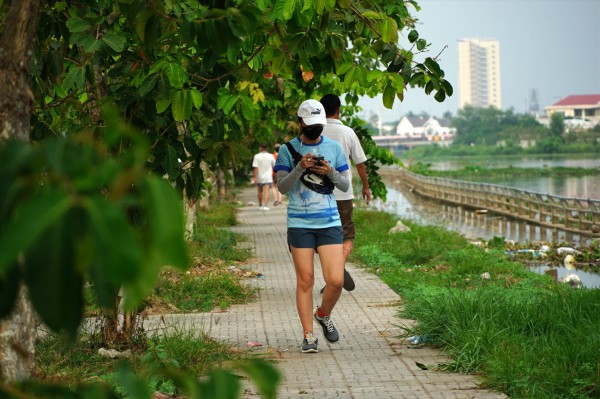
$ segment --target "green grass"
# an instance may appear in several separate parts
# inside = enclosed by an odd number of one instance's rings
[[[157,391],[172,395],[177,393],[172,380],[152,371],[167,365],[172,371],[176,370],[198,376],[206,375],[210,369],[227,361],[256,358],[250,351],[244,352],[234,350],[227,344],[213,339],[202,333],[174,328],[168,335],[139,338],[137,343],[130,348],[132,356],[122,359],[112,359],[101,356],[98,352],[99,346],[94,336],[82,335],[75,343],[69,343],[62,337],[52,334],[46,336],[37,343],[37,363],[36,376],[39,381],[48,382],[59,382],[64,385],[75,387],[82,384],[104,382],[116,386],[117,393],[124,394],[123,387],[119,386],[117,376],[118,369],[124,365],[147,377],[146,381],[152,392]]]
[[[527,271],[524,265],[508,258],[502,250],[487,250],[471,245],[460,235],[435,226],[423,226],[404,220],[412,232],[388,234],[389,229],[395,225],[397,217],[391,214],[356,209],[355,216],[357,231],[353,260],[380,276],[386,283],[403,297],[402,316],[419,322],[413,327],[405,326],[406,334],[427,337],[427,345],[438,347],[454,359],[448,364],[440,365],[441,369],[480,374],[486,386],[505,392],[512,398],[600,398],[600,289],[574,289],[554,283],[550,278]],[[490,279],[481,279],[482,273],[490,273]]]

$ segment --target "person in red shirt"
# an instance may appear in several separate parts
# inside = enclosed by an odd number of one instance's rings
[[[273,172],[273,195],[274,201],[273,205],[275,206],[279,205],[283,203],[283,196],[279,191],[277,185],[277,176],[276,172]],[[274,147],[274,151],[273,155],[275,160],[277,160],[278,153],[281,146],[281,144],[277,143]]]

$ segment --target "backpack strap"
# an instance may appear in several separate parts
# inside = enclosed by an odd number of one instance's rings
[[[288,149],[293,158],[295,164],[297,164],[302,159],[302,155],[296,151],[292,144],[290,142],[286,142],[285,145]]]

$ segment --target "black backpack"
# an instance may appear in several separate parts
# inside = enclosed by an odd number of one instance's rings
[[[300,179],[303,185],[311,190],[316,192],[322,194],[328,195],[333,193],[334,185],[333,183],[327,175],[318,174],[307,169],[302,175]],[[290,142],[286,142],[285,144],[289,151],[292,156],[295,166],[302,159],[302,155],[297,152],[294,148]]]

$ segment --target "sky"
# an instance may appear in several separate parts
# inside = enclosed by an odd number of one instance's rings
[[[503,111],[513,108],[516,113],[527,112],[531,90],[536,89],[540,110],[569,95],[582,94],[600,94],[600,0],[417,0],[422,10],[412,13],[419,21],[416,29],[421,37],[432,43],[426,56],[435,56],[443,50],[438,61],[445,72],[445,78],[455,87],[454,95],[439,104],[432,96],[425,95],[422,89],[407,89],[403,103],[396,99],[392,111],[384,107],[380,96],[372,99],[365,97],[358,102],[364,111],[358,115],[368,120],[373,113],[380,113],[383,122],[397,121],[409,111],[419,114],[424,111],[430,115],[440,117],[448,110],[455,116],[458,108],[458,39],[485,38],[498,40],[500,47],[500,68]]]

